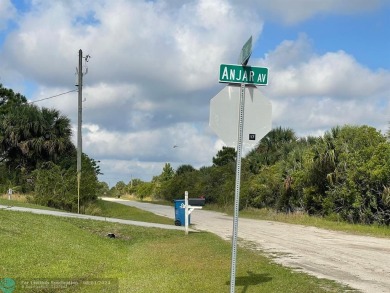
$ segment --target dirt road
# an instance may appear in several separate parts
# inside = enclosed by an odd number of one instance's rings
[[[275,262],[323,278],[334,280],[348,285],[363,292],[375,293],[390,292],[390,239],[351,235],[350,234],[303,226],[286,224],[275,222],[254,220],[239,218],[238,237],[247,243],[275,257]],[[232,218],[221,213],[201,210],[195,210],[191,215],[191,224],[195,224],[195,229],[212,232],[227,240],[231,239],[232,231]],[[173,207],[142,203],[117,199],[108,199],[117,202],[153,212],[167,217],[174,218],[174,211]]]

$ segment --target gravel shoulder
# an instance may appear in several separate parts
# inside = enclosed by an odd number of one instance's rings
[[[381,293],[390,292],[390,239],[353,235],[341,232],[326,230],[308,226],[287,224],[275,222],[239,218],[238,236],[242,244],[249,244],[253,248],[260,250],[273,257],[275,262],[318,277],[334,280],[364,292],[376,292]],[[216,212],[200,210],[195,210],[191,215],[191,223],[195,229],[211,232],[227,240],[231,239],[233,222],[232,217]],[[139,208],[174,219],[174,207],[165,206],[120,199],[104,198],[104,199]]]

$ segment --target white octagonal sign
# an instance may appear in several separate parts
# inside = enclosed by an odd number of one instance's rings
[[[229,84],[214,97],[210,100],[210,116],[209,125],[224,143],[229,147],[237,147],[238,139],[239,108],[240,104],[240,85]],[[243,126],[243,149],[247,150],[254,147],[271,129],[272,125],[272,106],[269,100],[254,86],[245,86],[245,100]]]

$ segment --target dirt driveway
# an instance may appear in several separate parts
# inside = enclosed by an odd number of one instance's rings
[[[254,220],[239,218],[238,238],[275,257],[275,262],[297,269],[318,277],[334,280],[365,292],[390,292],[390,239],[351,235],[346,233],[332,231],[310,227],[267,221]],[[195,229],[211,232],[227,240],[231,239],[233,222],[231,217],[220,213],[201,210],[195,210],[191,215],[191,224],[195,224]],[[174,211],[173,207],[116,199],[106,199],[133,206],[164,216],[174,218]]]

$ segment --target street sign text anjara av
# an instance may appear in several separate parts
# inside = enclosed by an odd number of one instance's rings
[[[268,68],[247,66],[226,64],[221,64],[220,67],[219,78],[219,82],[226,83],[240,83],[260,85],[268,85]]]

